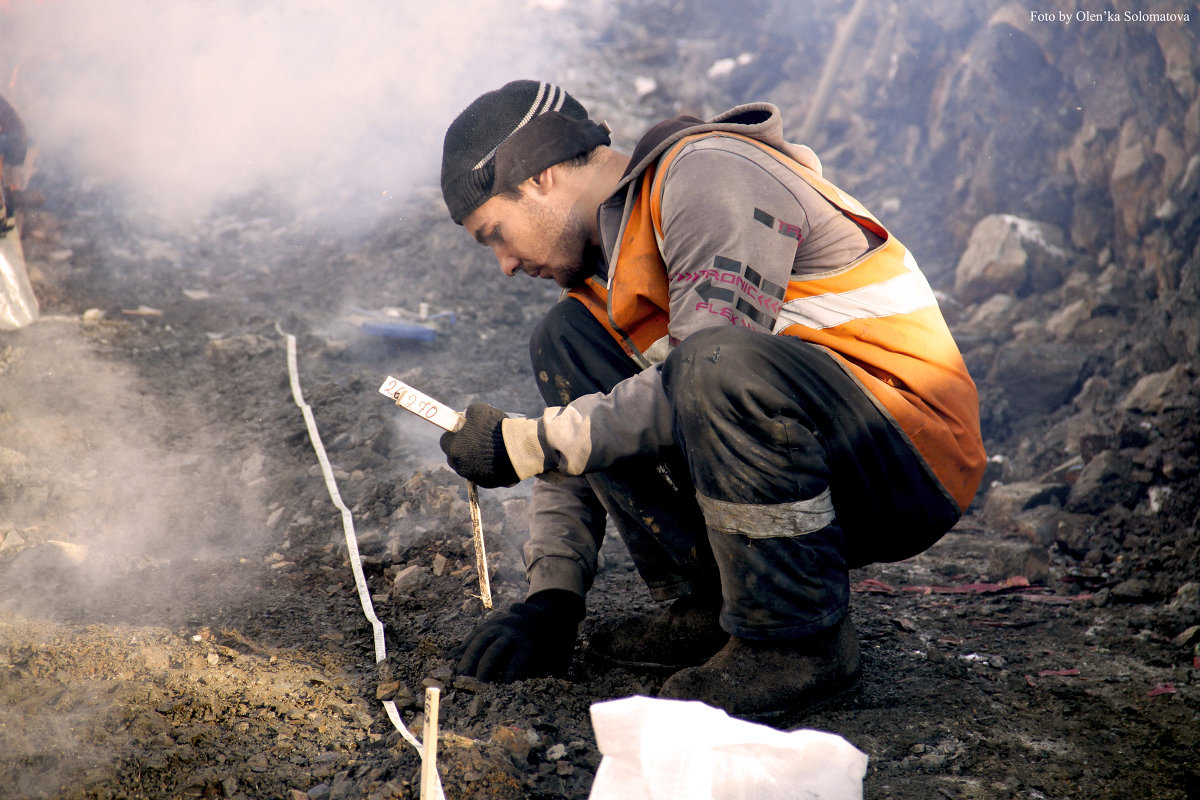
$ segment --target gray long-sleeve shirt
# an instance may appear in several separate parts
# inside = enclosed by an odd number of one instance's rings
[[[848,218],[792,170],[754,145],[731,137],[707,137],[684,145],[663,176],[661,253],[667,270],[670,290],[669,337],[676,342],[703,328],[736,324],[771,334],[784,289],[792,276],[824,272],[850,264],[879,243],[879,239]],[[524,547],[531,594],[551,587],[585,593],[594,578],[597,551],[605,523],[604,512],[584,476],[633,453],[652,453],[672,444],[670,409],[656,363],[605,393],[584,396],[566,406],[549,408],[536,423],[555,469],[536,479],[532,496],[529,540]],[[626,200],[616,196],[599,211],[606,255],[611,256]],[[767,125],[776,136],[779,128],[777,112]]]

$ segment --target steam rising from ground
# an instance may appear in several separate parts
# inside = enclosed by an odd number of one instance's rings
[[[16,105],[47,164],[64,171],[67,185],[100,192],[120,219],[174,225],[194,233],[205,215],[230,213],[222,204],[247,193],[283,202],[350,233],[413,198],[436,194],[442,134],[454,115],[480,93],[517,77],[551,77],[604,11],[597,2],[478,0],[434,4],[425,0],[234,0],[218,3],[183,0],[0,0],[0,93]],[[245,481],[260,467],[251,453],[229,454],[225,461],[191,442],[175,442],[178,452],[167,452],[161,442],[161,410],[150,408],[132,380],[85,352],[64,347],[39,324],[16,334],[0,396],[5,413],[0,472],[7,483],[0,498],[0,538],[9,532],[5,578],[29,586],[7,598],[28,611],[52,600],[76,609],[112,595],[104,589],[136,586],[143,602],[184,601],[167,586],[153,587],[156,575],[168,582],[179,566],[252,550],[246,531],[262,531],[268,510]],[[101,253],[122,246],[98,241]]]
[[[0,562],[0,609],[42,612],[137,615],[146,609],[187,601],[180,595],[182,570],[207,570],[204,565],[239,555],[251,555],[265,543],[267,515],[252,476],[255,453],[223,453],[203,430],[188,430],[186,409],[165,409],[153,403],[127,368],[101,360],[86,349],[75,322],[42,321],[9,337],[0,351],[0,409],[0,548],[17,554]]]
[[[394,198],[404,199],[416,184],[436,185],[442,133],[455,114],[481,92],[517,77],[539,77],[555,69],[554,60],[569,56],[574,29],[592,26],[582,15],[604,13],[593,2],[570,4],[547,1],[461,0],[450,4],[411,0],[285,0],[214,3],[173,0],[0,0],[0,91],[17,104],[44,153],[70,159],[95,180],[128,190],[134,203],[171,220],[186,222],[232,195],[267,188],[304,208],[376,214]]]

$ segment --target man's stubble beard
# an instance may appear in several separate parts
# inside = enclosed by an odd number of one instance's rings
[[[598,255],[598,249],[589,245],[589,235],[585,222],[573,209],[567,212],[567,218],[559,235],[556,250],[564,254],[564,261],[552,268],[554,281],[561,287],[568,290],[582,285],[595,271],[595,259],[584,256]]]

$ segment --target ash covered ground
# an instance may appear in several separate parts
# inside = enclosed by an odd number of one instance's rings
[[[43,319],[0,340],[0,797],[416,798],[420,759],[389,723],[380,701],[391,698],[419,736],[425,686],[442,686],[440,767],[447,798],[587,798],[599,759],[588,711],[594,701],[655,693],[665,675],[612,669],[593,660],[586,645],[593,625],[652,606],[617,535],[610,535],[570,676],[493,687],[454,677],[449,653],[481,618],[465,483],[442,466],[436,429],[396,409],[375,390],[389,373],[460,409],[478,398],[516,413],[538,412],[525,354],[529,325],[556,296],[552,286],[502,278],[486,253],[447,220],[430,183],[372,228],[345,236],[261,191],[237,197],[185,229],[157,228],[46,153],[36,188],[45,200],[23,210],[23,241]],[[873,67],[841,83],[815,141],[833,177],[896,228],[929,273],[980,386],[991,471],[972,512],[938,545],[915,559],[853,572],[852,612],[865,646],[861,691],[801,723],[840,734],[869,755],[866,797],[1191,799],[1200,796],[1200,507],[1198,503],[1200,111],[1194,27],[1176,24],[1053,30],[1000,3],[969,11],[937,2],[923,12],[891,16],[887,45],[869,24],[851,39],[850,62]],[[594,37],[622,68],[602,74],[585,61],[558,78],[629,136],[677,109],[714,113],[750,95],[801,108],[837,30],[835,10],[815,12],[807,26],[786,23],[786,4],[758,3],[737,28],[711,8],[671,41],[658,34],[679,23],[675,4],[643,0]],[[285,334],[295,336],[299,380],[354,523],[373,605],[385,628],[388,660],[378,663],[352,576],[343,529],[289,383]],[[481,493],[496,605],[521,598],[527,486]],[[409,320],[422,302],[434,319],[434,341],[400,341],[362,335],[363,315],[397,308]],[[1024,94],[1011,88],[1012,65],[1022,64]],[[741,53],[775,54],[755,71]]]

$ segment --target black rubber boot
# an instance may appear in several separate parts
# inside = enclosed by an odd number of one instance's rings
[[[702,665],[681,670],[666,680],[658,697],[700,701],[740,718],[779,726],[789,724],[853,687],[860,675],[858,640],[848,617],[831,629],[807,638],[782,642],[758,642],[734,637],[717,653]]]
[[[718,621],[721,604],[720,598],[690,596],[676,599],[669,608],[632,617],[598,627],[589,640],[589,650],[603,660],[622,666],[647,669],[675,669],[702,664],[721,649],[729,640],[729,634],[722,630]]]

